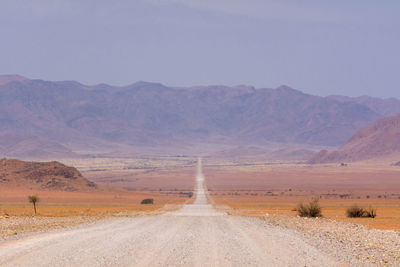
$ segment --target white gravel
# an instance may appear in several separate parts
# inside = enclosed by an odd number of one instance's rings
[[[207,201],[203,187],[203,178],[199,165],[198,188],[195,202],[190,205],[185,205],[181,210],[156,216],[140,216],[132,218],[114,218],[72,228],[55,230],[15,239],[10,239],[0,242],[0,266],[7,266],[367,266],[373,263],[357,258],[356,250],[336,249],[339,236],[321,237],[310,234],[304,229],[288,227],[277,221],[227,215],[214,209]],[[395,266],[393,262],[383,263]]]
[[[37,217],[33,216],[23,217],[0,217],[0,241],[11,237],[12,236],[28,234],[32,232],[36,232],[47,231],[50,229],[55,229],[68,227],[85,223],[89,223],[101,219],[96,217],[89,216],[81,217],[83,216],[65,217]]]
[[[400,266],[400,232],[391,230],[383,230],[369,229],[361,225],[320,218],[315,219],[286,216],[266,216],[265,220],[270,223],[280,227],[291,229],[302,235],[307,242],[327,254],[332,255],[341,262],[346,263],[351,266]]]

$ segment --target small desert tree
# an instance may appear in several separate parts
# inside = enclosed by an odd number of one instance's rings
[[[32,195],[28,196],[28,198],[29,202],[33,204],[35,214],[35,216],[37,212],[36,207],[36,203],[40,201],[40,198],[36,195]]]

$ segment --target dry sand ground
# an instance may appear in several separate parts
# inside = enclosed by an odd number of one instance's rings
[[[0,266],[76,266],[80,265],[91,266],[208,266],[372,266],[379,265],[398,266],[400,262],[400,236],[398,232],[390,231],[369,230],[361,226],[322,219],[306,219],[293,217],[267,216],[261,219],[238,216],[230,216],[214,209],[207,202],[202,183],[202,175],[198,174],[197,200],[192,204],[186,205],[180,210],[155,216],[140,216],[132,218],[114,218],[71,228],[12,238],[0,243]]]
[[[110,217],[133,216],[144,214],[154,214],[179,208],[179,205],[193,201],[187,193],[192,192],[195,178],[195,171],[193,159],[178,157],[161,157],[157,158],[124,158],[120,159],[100,158],[74,160],[64,160],[69,164],[73,163],[83,172],[84,176],[102,185],[101,191],[83,192],[68,192],[30,189],[23,185],[18,188],[0,187],[0,238],[26,233],[80,224]],[[27,200],[27,195],[38,194],[41,200],[38,204],[38,215],[34,218],[32,205]],[[154,198],[154,205],[139,205],[144,198]]]
[[[223,163],[216,165],[212,162],[206,163],[205,170],[207,186],[214,204],[221,207],[233,209],[228,211],[233,214],[258,216],[262,217],[266,214],[275,215],[284,215],[297,216],[294,209],[299,202],[307,202],[313,197],[320,197],[320,203],[323,208],[323,214],[326,218],[349,222],[362,224],[370,228],[383,229],[395,229],[400,231],[400,167],[390,166],[390,164],[377,164],[365,163],[351,164],[346,167],[341,167],[334,164],[322,165],[276,164],[263,164]],[[377,208],[378,216],[374,219],[350,219],[345,216],[346,208],[354,204],[367,207],[372,206]]]
[[[146,214],[159,214],[169,210],[177,210],[182,204],[194,201],[186,195],[181,195],[175,192],[170,192],[163,194],[156,192],[119,192],[115,198],[115,192],[110,193],[73,193],[45,191],[39,191],[39,195],[41,199],[37,206],[38,213],[35,217],[32,205],[28,202],[26,197],[33,192],[19,190],[15,191],[11,190],[6,194],[2,194],[3,199],[0,205],[0,239],[16,235],[33,232],[76,225],[112,217],[128,217]],[[140,201],[146,198],[153,198],[155,202],[153,205],[141,205]],[[7,198],[7,194],[11,194],[13,197]]]

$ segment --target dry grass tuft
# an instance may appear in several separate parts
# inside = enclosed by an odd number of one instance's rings
[[[297,207],[297,212],[300,217],[314,217],[312,218],[318,217],[322,217],[322,210],[319,204],[319,200],[317,198],[313,198],[312,201],[307,204],[300,203]]]
[[[370,207],[367,209],[360,207],[359,206],[355,204],[347,209],[346,212],[347,217],[352,218],[375,218],[376,216],[376,209]]]

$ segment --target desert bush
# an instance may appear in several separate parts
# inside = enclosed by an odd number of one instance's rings
[[[300,203],[297,207],[296,210],[299,216],[304,217],[322,217],[322,210],[319,204],[319,200],[316,198],[315,197],[312,201],[307,204]]]
[[[153,204],[154,202],[154,200],[152,199],[143,199],[141,202],[141,204]]]
[[[377,210],[371,207],[369,207],[366,211],[366,217],[373,218],[375,218],[377,214],[376,211]]]
[[[347,207],[346,213],[347,217],[352,218],[360,217],[364,217],[365,212],[364,208],[357,206],[359,205],[354,205],[348,208]]]
[[[370,207],[367,209],[360,207],[357,205],[353,205],[346,210],[346,213],[347,217],[352,218],[362,218],[360,217],[375,218],[376,216],[376,209]]]

